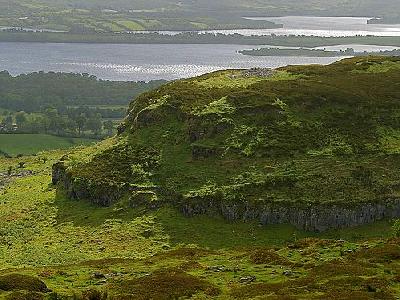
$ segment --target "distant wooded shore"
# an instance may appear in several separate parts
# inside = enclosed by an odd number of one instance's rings
[[[168,35],[156,32],[137,33],[83,34],[77,34],[54,32],[37,32],[15,31],[0,31],[0,42],[24,42],[55,43],[97,43],[120,44],[226,44],[249,45],[263,45],[312,48],[315,47],[341,45],[355,44],[368,45],[393,46],[400,46],[400,37],[378,36],[327,37],[289,35],[285,36],[272,35],[252,36],[248,36],[237,34],[206,33],[190,32],[183,32],[173,35]]]

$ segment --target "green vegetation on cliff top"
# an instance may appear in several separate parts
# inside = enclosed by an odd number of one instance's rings
[[[129,189],[131,204],[157,206],[165,201],[176,203],[211,203],[215,202],[264,204],[281,203],[293,205],[334,204],[349,206],[365,203],[388,201],[399,197],[400,177],[398,171],[400,164],[399,148],[400,122],[400,89],[398,85],[400,77],[400,58],[367,57],[343,60],[328,66],[291,66],[274,70],[231,70],[218,72],[191,79],[176,81],[144,94],[131,103],[129,113],[116,138],[95,146],[96,151],[88,149],[65,157],[63,161],[76,186],[82,187],[82,196],[105,206],[123,197]]]

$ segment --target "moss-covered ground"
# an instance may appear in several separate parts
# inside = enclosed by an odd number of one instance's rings
[[[322,235],[300,231],[288,225],[270,226],[260,226],[256,223],[229,222],[217,217],[213,218],[205,216],[186,218],[179,212],[168,206],[157,209],[132,208],[122,200],[110,207],[98,207],[86,201],[75,201],[68,199],[51,184],[51,165],[67,154],[66,150],[39,153],[35,156],[0,160],[0,174],[4,184],[0,184],[0,299],[175,299],[179,298],[208,299],[393,299],[400,296],[400,251],[399,240],[393,237],[390,220],[362,227],[327,232]],[[80,153],[87,151],[94,148],[80,148]],[[9,167],[13,168],[11,176],[7,176]],[[25,162],[24,168],[19,168],[19,162]]]

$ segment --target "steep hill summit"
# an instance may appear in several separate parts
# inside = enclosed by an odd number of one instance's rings
[[[274,70],[261,69],[220,71],[195,78],[173,82],[140,96],[131,103],[127,117],[120,127],[118,136],[86,149],[74,152],[64,157],[53,168],[53,182],[59,184],[71,198],[89,200],[100,205],[108,206],[118,201],[133,207],[141,206],[152,209],[165,205],[175,205],[187,216],[202,214],[221,214],[229,220],[258,220],[264,224],[290,223],[304,229],[318,231],[367,223],[400,215],[400,58],[365,57],[344,60],[330,65],[290,66]]]

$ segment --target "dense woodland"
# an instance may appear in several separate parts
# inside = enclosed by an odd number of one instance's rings
[[[14,77],[4,70],[0,75],[0,107],[11,110],[23,110],[27,112],[36,112],[46,107],[51,106],[58,108],[64,106],[95,105],[127,105],[136,95],[158,86],[163,82],[157,81],[147,82],[117,82],[101,80],[89,74],[57,73],[51,72],[47,73],[43,72],[39,72],[28,74],[24,74]]]
[[[125,116],[127,104],[139,94],[159,86],[163,81],[141,82],[116,82],[100,80],[93,76],[87,74],[47,73],[41,72],[21,75],[14,77],[4,70],[0,75],[0,131],[6,132],[51,133],[59,135],[81,135],[85,130],[99,136],[102,132],[112,133],[116,120],[120,120]]]

